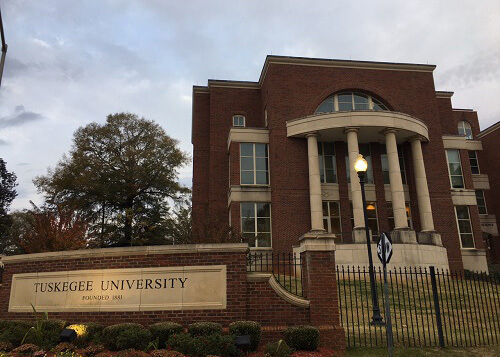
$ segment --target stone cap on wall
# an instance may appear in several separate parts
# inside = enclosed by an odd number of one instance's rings
[[[203,253],[245,253],[249,251],[248,243],[218,243],[216,244],[197,244],[175,245],[146,246],[105,248],[65,251],[38,253],[7,256],[0,256],[0,263],[6,264],[49,260],[84,258],[107,257],[133,255],[151,255],[168,254]]]

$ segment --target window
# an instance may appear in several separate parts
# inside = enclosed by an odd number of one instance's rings
[[[381,145],[381,159],[382,171],[384,182],[384,184],[390,184],[389,171],[388,160],[387,158],[386,147],[385,145]],[[405,184],[407,183],[406,178],[405,167],[402,146],[400,145],[397,146],[398,151],[398,155],[400,168],[401,172],[402,183]]]
[[[340,111],[363,110],[382,110],[387,112],[388,108],[378,100],[370,95],[360,93],[348,92],[338,93],[325,99],[318,107],[315,112],[315,114],[326,113]]]
[[[476,198],[478,209],[480,215],[486,215],[487,213],[486,203],[485,200],[484,195],[484,191],[482,190],[477,190],[475,191],[476,195]]]
[[[389,227],[390,231],[394,230],[395,226],[394,219],[393,206],[391,201],[387,202],[387,211]],[[411,229],[413,229],[412,223],[411,212],[410,204],[409,202],[405,202],[406,216],[407,216],[408,226]]]
[[[242,185],[264,185],[269,184],[268,153],[268,144],[250,143],[240,143],[240,181]]]
[[[372,239],[376,241],[378,237],[379,232],[378,231],[378,220],[377,213],[376,202],[366,202],[367,218],[367,224],[370,229],[371,229],[372,235]],[[354,219],[352,201],[351,203],[351,224],[354,229]]]
[[[241,224],[242,236],[247,240],[250,247],[271,247],[271,210],[270,203],[259,203],[243,202],[241,205]]]
[[[341,232],[340,209],[339,202],[335,201],[323,201],[323,216],[324,228],[327,232],[335,234],[340,236]]]
[[[319,142],[318,145],[319,160],[320,172],[320,178],[322,183],[337,183],[336,166],[335,150],[333,142]]]
[[[233,118],[233,127],[245,127],[245,116],[241,115],[234,115]]]
[[[451,188],[464,188],[464,184],[461,165],[460,156],[459,150],[455,149],[446,150],[447,159],[450,178]]]
[[[455,206],[455,210],[456,214],[457,222],[460,238],[462,248],[473,248],[475,247],[471,224],[470,219],[468,206]]]
[[[365,177],[366,183],[373,184],[373,173],[371,157],[370,144],[359,144],[359,153],[364,157],[368,164],[367,172]],[[350,183],[350,166],[348,154],[347,154],[345,158],[346,165],[347,179],[348,183]],[[347,148],[345,152],[348,152]]]
[[[470,125],[468,122],[464,121],[460,121],[458,124],[458,131],[459,135],[463,135],[467,138],[465,139],[473,139],[471,126]]]
[[[475,151],[468,151],[470,165],[472,174],[480,174],[479,166],[478,163],[477,152]]]

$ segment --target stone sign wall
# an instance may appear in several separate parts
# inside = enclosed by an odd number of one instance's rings
[[[338,322],[338,306],[335,298],[336,290],[334,253],[326,261],[320,253],[325,249],[334,249],[334,245],[318,246],[316,238],[315,243],[304,246],[301,255],[310,250],[307,261],[320,264],[316,270],[311,263],[301,269],[304,275],[314,274],[304,280],[304,289],[309,295],[306,299],[293,296],[281,288],[270,273],[247,273],[247,254],[249,249],[247,244],[211,244],[115,248],[45,253],[0,257],[0,262],[4,264],[3,278],[0,284],[0,319],[33,320],[32,304],[38,312],[49,312],[49,318],[64,320],[69,323],[81,323],[96,322],[106,325],[128,322],[139,323],[146,326],[154,323],[168,321],[180,323],[184,326],[194,322],[205,321],[217,322],[226,327],[233,321],[248,320],[260,322],[263,329],[263,343],[281,338],[287,326],[314,324],[319,327],[323,344],[345,348],[344,332]],[[329,316],[322,319],[317,316]]]
[[[174,310],[226,309],[226,265],[215,265],[213,266],[195,266],[119,269],[83,270],[17,274],[13,274],[9,303],[9,312],[31,312],[33,306],[39,311],[55,312],[70,311],[141,311]]]

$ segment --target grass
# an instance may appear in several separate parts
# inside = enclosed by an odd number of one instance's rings
[[[443,357],[447,356],[452,357],[478,356],[487,357],[491,357],[500,356],[500,346],[487,346],[489,347],[465,348],[445,348],[441,349],[437,348],[395,348],[393,351],[393,356],[396,357]],[[382,348],[378,347],[376,348],[348,348],[346,352],[346,357],[360,357],[369,356],[378,357],[387,356],[388,354],[387,348]]]
[[[464,279],[449,279],[442,276],[438,280],[438,298],[446,346],[469,346],[498,344],[500,340],[500,286],[482,281],[475,281]],[[429,276],[418,275],[392,277],[389,283],[389,297],[395,344],[407,346],[438,346],[438,336],[434,299]],[[383,346],[387,343],[385,327],[374,327],[369,324],[372,312],[370,285],[362,274],[346,274],[338,280],[342,326],[346,329],[346,339],[349,346]],[[377,289],[380,308],[384,317],[382,279],[377,275]]]

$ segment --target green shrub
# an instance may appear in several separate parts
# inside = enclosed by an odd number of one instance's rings
[[[267,345],[265,349],[265,354],[266,356],[277,357],[288,357],[293,353],[293,349],[289,347],[285,341],[284,340],[280,340],[275,342],[267,344]]]
[[[261,327],[259,323],[252,321],[237,321],[229,324],[229,332],[236,336],[249,335],[251,342],[251,350],[256,351],[260,343],[261,335]]]
[[[316,327],[310,326],[293,326],[295,327],[290,327],[286,330],[284,335],[286,343],[291,347],[296,350],[300,350],[313,351],[317,349],[319,345],[319,337],[320,339],[319,331]]]
[[[151,333],[140,324],[130,323],[124,323],[108,326],[102,330],[102,339],[106,347],[110,350],[116,351],[120,350],[135,349],[143,350],[151,341]]]
[[[196,322],[198,323],[193,323],[188,326],[188,332],[191,336],[195,337],[198,336],[216,334],[222,334],[222,328],[221,324],[212,322]]]
[[[38,319],[33,327],[29,331],[26,335],[26,337],[24,342],[38,345],[44,349],[50,349],[57,345],[60,341],[60,334],[66,325],[65,321],[59,320],[44,320]]]
[[[151,333],[153,341],[154,340],[158,339],[159,344],[158,348],[165,348],[168,340],[171,335],[178,334],[182,332],[184,328],[180,324],[172,322],[161,322],[149,326],[149,330]]]
[[[66,328],[73,329],[77,332],[78,336],[73,342],[77,347],[83,348],[91,344],[98,345],[102,343],[101,339],[102,331],[105,327],[103,325],[96,323],[91,322],[89,323],[74,325],[67,326]]]
[[[7,342],[12,344],[15,346],[19,346],[21,343],[26,333],[31,327],[31,323],[24,321],[4,320],[0,320],[0,342]]]
[[[34,354],[36,352],[40,350],[39,347],[33,344],[24,344],[18,347],[13,350],[12,351],[13,354],[19,356],[30,356]]]
[[[172,349],[193,357],[205,357],[209,355],[216,355],[228,357],[240,356],[240,352],[235,345],[235,337],[231,335],[223,335],[219,333],[214,333],[207,335],[203,335],[194,337],[190,335],[181,333],[171,336],[167,342],[168,346]]]

